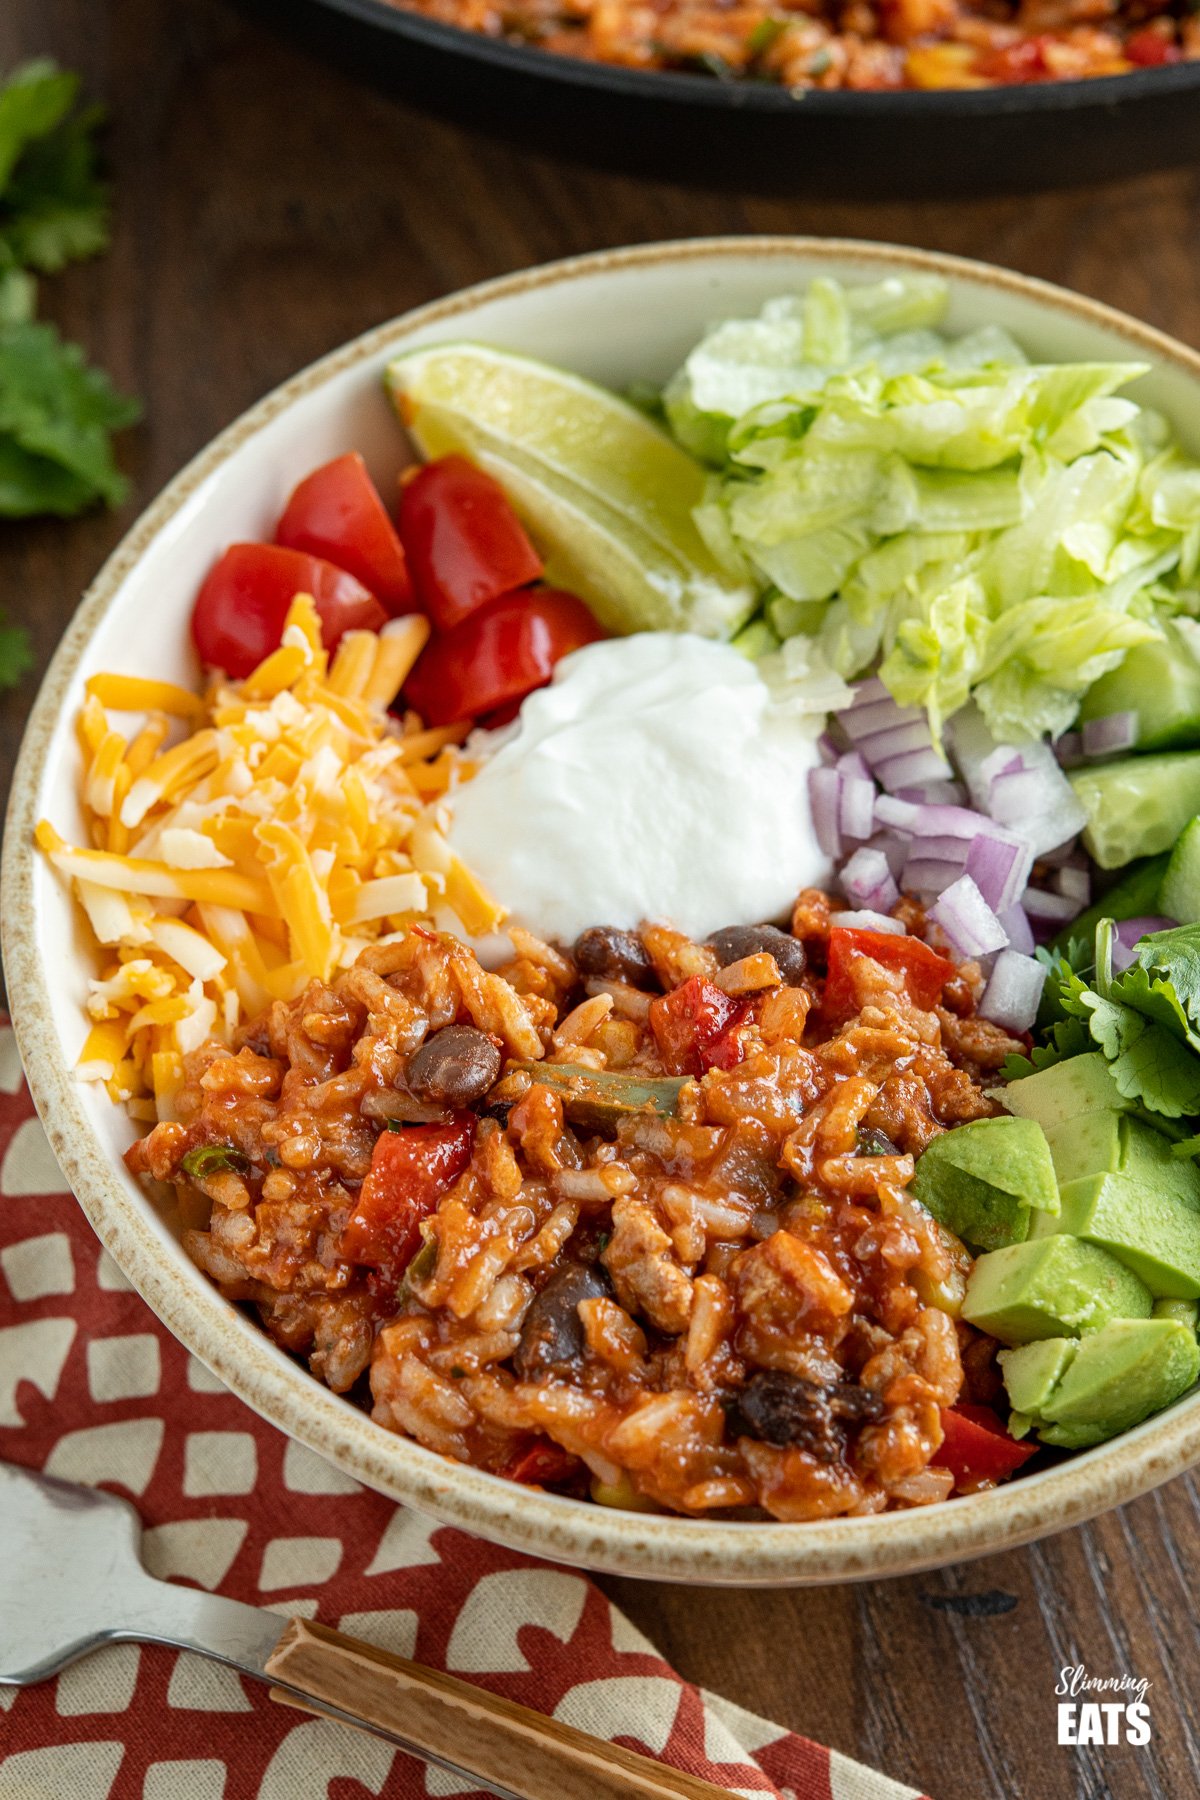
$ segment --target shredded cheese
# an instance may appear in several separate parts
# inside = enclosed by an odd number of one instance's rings
[[[435,908],[448,903],[471,934],[495,929],[505,913],[446,845],[435,809],[449,787],[474,773],[459,751],[461,728],[429,730],[411,713],[401,723],[387,711],[429,636],[422,616],[391,621],[380,633],[346,633],[329,667],[313,600],[298,594],[289,611],[281,644],[240,684],[219,680],[201,697],[168,682],[108,673],[91,677],[77,723],[86,843],[72,846],[44,819],[37,828],[38,847],[73,889],[103,956],[86,1001],[90,1027],[77,1068],[80,1079],[98,1081],[140,1118],[172,1117],[184,1056],[212,1037],[227,1043],[247,1018],[350,965],[372,940],[429,920]],[[143,722],[127,740],[109,713],[142,715]]]

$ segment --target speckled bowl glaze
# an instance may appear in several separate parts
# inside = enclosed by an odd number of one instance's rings
[[[250,1407],[367,1485],[448,1523],[562,1563],[646,1578],[733,1585],[815,1584],[874,1578],[968,1559],[1046,1535],[1141,1494],[1200,1460],[1200,1392],[1117,1440],[992,1492],[917,1510],[811,1524],[722,1523],[616,1511],[522,1487],[444,1459],[375,1426],[363,1412],[329,1392],[205,1281],[120,1161],[132,1127],[103,1091],[76,1083],[71,1072],[84,1034],[81,1005],[93,958],[69,899],[31,844],[35,821],[45,814],[70,837],[78,828],[76,715],[87,676],[103,668],[193,680],[186,627],[191,600],[211,558],[233,538],[268,533],[290,486],[313,465],[346,448],[360,447],[382,480],[392,479],[405,450],[378,379],[390,354],[419,343],[470,335],[534,353],[615,385],[666,376],[707,324],[827,272],[854,282],[904,271],[938,272],[951,284],[951,329],[1000,322],[1036,356],[1059,359],[1134,358],[1153,364],[1139,395],[1169,414],[1193,451],[1200,451],[1200,356],[1140,323],[1065,291],[979,264],[890,246],[793,238],[738,238],[655,245],[588,256],[498,280],[439,301],[371,331],[279,387],[222,434],[176,478],[131,529],[83,600],[45,679],[27,728],[8,815],[0,887],[0,921],[14,1022],[35,1102],[61,1166],[100,1239],[166,1326]]]

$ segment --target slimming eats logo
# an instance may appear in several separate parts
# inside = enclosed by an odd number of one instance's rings
[[[1059,1745],[1114,1745],[1124,1742],[1134,1746],[1145,1746],[1151,1739],[1150,1710],[1145,1698],[1151,1683],[1146,1679],[1126,1674],[1108,1677],[1091,1676],[1084,1665],[1063,1667],[1054,1691],[1060,1697],[1057,1709],[1057,1736]]]

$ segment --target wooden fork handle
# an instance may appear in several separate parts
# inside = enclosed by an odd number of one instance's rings
[[[450,1676],[351,1639],[318,1623],[296,1619],[289,1621],[265,1667],[268,1676],[358,1719],[368,1728],[397,1738],[529,1800],[718,1800],[729,1791],[592,1736]]]

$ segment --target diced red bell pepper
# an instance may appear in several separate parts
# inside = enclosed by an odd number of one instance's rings
[[[404,687],[405,698],[432,727],[496,712],[548,682],[558,661],[568,653],[605,635],[581,600],[563,591],[540,589],[509,594],[487,604],[452,629],[436,634],[419,658]]]
[[[319,467],[303,479],[293,491],[277,524],[276,543],[323,558],[357,578],[393,616],[413,610],[414,603],[404,550],[397,530],[359,452],[349,452]]]
[[[650,1025],[665,1065],[672,1073],[699,1075],[711,1067],[730,1068],[742,1060],[744,1052],[735,1028],[744,1016],[745,1006],[702,976],[693,976],[673,991],[655,1000],[650,1007]]]
[[[932,1460],[935,1465],[948,1468],[954,1473],[956,1487],[970,1489],[986,1483],[997,1483],[1010,1476],[1034,1455],[1038,1447],[1036,1443],[1019,1442],[1009,1435],[997,1414],[985,1406],[963,1402],[954,1407],[940,1410],[944,1441]]]
[[[476,1118],[470,1113],[455,1113],[448,1122],[383,1131],[376,1142],[371,1164],[341,1238],[338,1252],[346,1260],[375,1268],[384,1284],[397,1282],[421,1244],[420,1226],[470,1162]]]
[[[919,939],[906,934],[842,928],[834,928],[828,936],[827,978],[824,991],[823,1008],[826,1018],[839,1018],[857,1010],[851,973],[854,962],[861,956],[869,957],[886,968],[903,974],[906,991],[917,1006],[929,1011],[938,1004],[945,984],[956,972],[954,964],[941,956]]]
[[[1124,53],[1127,60],[1136,65],[1144,67],[1160,66],[1182,61],[1182,52],[1178,44],[1165,32],[1151,25],[1144,27],[1131,35],[1125,42]]]
[[[451,629],[485,604],[539,579],[544,567],[500,484],[461,455],[450,455],[428,463],[402,485],[400,528],[417,594],[424,609],[439,629]]]
[[[298,593],[311,594],[321,621],[324,646],[331,651],[346,630],[379,630],[388,618],[378,600],[355,576],[319,557],[281,545],[241,543],[231,546],[215,563],[197,595],[192,617],[192,635],[202,662],[241,680],[280,645],[288,609]]]
[[[1053,70],[1046,54],[1046,45],[1051,40],[1038,36],[1029,36],[1009,45],[983,50],[975,61],[973,74],[1000,85],[1023,85],[1043,81],[1052,78]]]
[[[550,1439],[539,1438],[517,1452],[511,1460],[500,1472],[508,1479],[529,1485],[552,1486],[558,1485],[576,1477],[581,1473],[583,1466],[579,1458]]]

